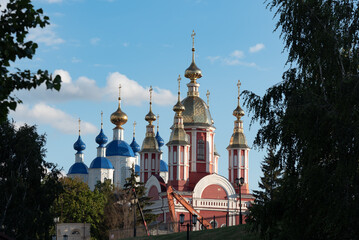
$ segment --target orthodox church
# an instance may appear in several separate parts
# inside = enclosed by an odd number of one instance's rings
[[[107,144],[108,140],[104,133],[101,120],[101,130],[96,139],[98,145],[96,157],[88,168],[83,161],[83,151],[85,147],[80,135],[74,145],[76,151],[75,160],[68,173],[68,177],[79,177],[93,189],[97,181],[111,180],[115,186],[122,187],[130,173],[130,169],[135,165],[135,170],[139,175],[140,181],[145,183],[147,194],[152,199],[153,203],[150,207],[153,213],[158,215],[158,221],[167,222],[175,215],[179,220],[180,214],[184,214],[187,221],[192,216],[180,201],[174,201],[174,214],[169,207],[167,190],[170,186],[204,218],[214,218],[211,223],[214,226],[219,227],[227,225],[234,225],[239,223],[239,212],[244,213],[254,198],[250,193],[248,186],[249,149],[243,130],[243,122],[240,118],[245,115],[239,103],[240,81],[237,85],[238,89],[237,105],[233,113],[235,118],[234,129],[227,148],[228,154],[228,178],[218,174],[219,155],[215,145],[215,131],[214,122],[211,116],[208,104],[200,98],[198,79],[202,78],[202,72],[195,64],[194,31],[192,37],[192,62],[185,72],[184,76],[189,79],[187,96],[181,100],[180,91],[180,77],[178,77],[178,102],[173,106],[174,118],[170,138],[166,145],[168,149],[168,165],[162,158],[162,148],[165,142],[160,136],[158,125],[156,134],[154,123],[158,118],[152,111],[152,86],[150,90],[150,102],[149,111],[145,118],[148,123],[146,127],[146,134],[141,147],[136,143],[134,130],[132,144],[124,142],[124,130],[122,126],[127,122],[128,116],[121,110],[121,95],[119,99],[118,108],[111,116],[111,122],[116,126],[113,130],[113,140]],[[237,181],[241,178],[243,183],[239,185]],[[241,201],[237,198],[241,190]],[[198,223],[195,229],[201,229]]]

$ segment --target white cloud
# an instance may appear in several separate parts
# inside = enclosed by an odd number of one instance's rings
[[[31,40],[38,43],[43,43],[49,46],[61,44],[65,42],[62,38],[58,37],[54,30],[54,25],[51,25],[44,28],[40,28],[30,29],[28,36],[28,40]]]
[[[10,0],[0,0],[0,11],[4,10],[5,9],[7,4],[9,1]]]
[[[60,3],[63,1],[61,0],[44,0],[48,3]]]
[[[16,93],[17,96],[25,102],[36,103],[40,101],[45,102],[64,102],[78,99],[94,101],[113,101],[118,98],[118,87],[120,83],[122,86],[122,98],[125,104],[132,105],[139,105],[149,100],[149,91],[148,93],[149,86],[143,87],[137,81],[129,79],[128,77],[118,72],[110,73],[107,79],[107,83],[105,87],[101,87],[97,86],[96,81],[83,76],[79,77],[77,80],[73,81],[69,72],[61,69],[54,71],[53,76],[60,75],[62,79],[61,91],[57,92],[57,91],[46,90],[46,86],[42,85],[36,89],[30,91],[22,90]],[[171,91],[154,86],[153,99],[153,103],[161,105],[170,105],[175,103],[176,97]]]
[[[209,59],[210,62],[213,63],[221,58],[220,56],[208,56],[207,59]]]
[[[243,51],[236,50],[234,51],[229,55],[235,58],[244,58],[244,56],[245,56]]]
[[[258,52],[264,49],[265,47],[263,43],[260,43],[256,44],[256,45],[249,48],[249,52],[253,53]]]
[[[93,45],[97,45],[101,39],[96,37],[91,39],[90,38],[90,43]]]
[[[26,105],[18,105],[16,111],[11,113],[11,115],[17,123],[17,125],[23,125],[25,121],[28,124],[46,124],[64,133],[69,134],[75,134],[78,130],[78,119],[60,110],[45,104],[46,103],[38,103],[31,108]],[[97,133],[98,129],[92,124],[83,120],[81,123],[81,133],[86,134]]]
[[[110,99],[115,99],[118,95],[118,88],[120,83],[122,88],[121,91],[121,97],[127,105],[139,105],[143,102],[149,102],[149,86],[145,87],[142,86],[137,82],[128,78],[124,75],[120,73],[116,72],[115,73],[111,73],[107,79],[107,84],[105,92],[112,97]],[[169,105],[174,104],[176,100],[176,96],[173,95],[170,91],[166,89],[162,89],[158,87],[154,87],[153,98],[153,103],[161,105]]]

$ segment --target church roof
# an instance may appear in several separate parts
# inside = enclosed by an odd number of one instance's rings
[[[108,139],[106,135],[104,133],[102,128],[99,134],[96,138],[95,140],[98,145],[99,143],[99,147],[104,147],[104,143],[105,145],[108,141]]]
[[[160,172],[168,172],[168,166],[166,162],[162,160],[160,162]]]
[[[74,144],[73,147],[77,152],[78,153],[82,153],[82,151],[86,149],[86,145],[85,144],[82,140],[80,134],[77,140]]]
[[[161,136],[160,137],[158,130],[155,137],[158,143],[159,148],[160,148],[164,145],[164,141]]]
[[[77,162],[73,164],[70,168],[68,172],[68,174],[88,174],[88,167],[82,162]]]
[[[112,140],[106,147],[106,156],[122,156],[135,157],[134,153],[130,145],[125,142],[126,141],[120,140]]]
[[[139,145],[136,141],[134,136],[133,138],[133,140],[130,145],[130,146],[132,149],[134,153],[136,153],[140,151],[141,150]]]
[[[193,125],[212,126],[213,121],[208,107],[206,103],[199,97],[195,96],[187,96],[182,102],[185,108],[184,112],[182,113],[183,117],[184,126]]]
[[[90,168],[97,168],[110,169],[114,169],[114,168],[111,162],[105,157],[96,157],[92,162],[90,166]]]

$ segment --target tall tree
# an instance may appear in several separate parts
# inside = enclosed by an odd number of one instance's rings
[[[46,84],[47,89],[51,89],[60,90],[61,79],[59,75],[53,78],[47,70],[37,70],[35,73],[28,69],[22,70],[18,68],[12,70],[11,64],[17,60],[25,58],[32,59],[38,46],[35,42],[27,41],[26,37],[30,29],[38,27],[43,28],[49,24],[49,18],[43,15],[43,9],[35,9],[30,0],[9,0],[5,8],[0,12],[0,122],[5,121],[10,110],[15,110],[18,103],[22,101],[11,93],[15,90],[25,89],[29,90],[35,88],[44,83]]]
[[[357,224],[359,220],[359,97],[359,2],[355,0],[314,0],[310,1],[302,0],[288,1],[282,0],[267,1],[268,5],[278,18],[276,29],[280,30],[289,54],[288,58],[289,68],[284,74],[281,82],[267,90],[263,98],[251,92],[244,92],[247,107],[254,113],[253,120],[258,120],[261,125],[255,140],[256,146],[263,147],[268,146],[278,149],[278,163],[282,166],[283,174],[280,187],[281,205],[284,210],[283,216],[275,221],[282,227],[278,238],[289,239],[356,239],[359,235]]]
[[[59,196],[53,207],[56,213],[56,216],[60,216],[59,217],[60,222],[71,223],[91,223],[91,235],[98,239],[108,239],[108,235],[104,234],[105,232],[103,227],[104,209],[107,200],[106,195],[102,193],[97,189],[91,191],[86,183],[82,182],[80,179],[62,178],[61,182],[65,191]]]
[[[50,209],[52,204],[62,190],[61,185],[58,181],[59,171],[54,164],[45,161],[45,135],[39,135],[36,131],[36,127],[25,125],[17,130],[13,123],[6,121],[0,124],[0,187],[1,191],[0,198],[0,230],[17,239],[48,239],[50,227],[53,226],[53,220],[54,216]]]
[[[254,227],[254,229],[260,232],[260,236],[264,239],[274,239],[277,234],[276,234],[279,230],[277,226],[276,219],[281,216],[283,212],[281,208],[281,201],[277,200],[281,198],[278,196],[279,192],[281,172],[280,166],[278,164],[277,156],[275,155],[274,150],[270,149],[268,153],[262,164],[262,169],[263,175],[259,184],[260,190],[254,192],[255,201],[250,208],[250,213],[246,222],[250,224]]]
[[[126,179],[126,183],[124,186],[124,190],[126,190],[132,197],[133,198],[135,197],[133,193],[130,192],[134,190],[135,190],[137,198],[137,200],[143,212],[145,220],[148,224],[156,219],[156,215],[152,214],[151,210],[145,207],[147,207],[153,204],[150,202],[150,198],[146,196],[146,189],[143,182],[138,181],[137,178],[139,177],[136,173],[133,166],[131,169],[131,175],[130,177]],[[140,214],[139,210],[136,205],[137,219],[137,224],[143,224],[141,215]]]

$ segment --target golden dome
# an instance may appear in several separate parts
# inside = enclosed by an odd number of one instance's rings
[[[181,114],[185,109],[185,108],[179,100],[174,106],[173,109],[174,113],[175,111],[178,115],[182,115]]]
[[[212,126],[213,122],[212,118],[211,117],[209,109],[206,103],[200,98],[196,96],[187,96],[182,102],[182,103],[185,108],[185,109],[182,114],[183,118],[183,121],[185,126],[192,125]]]
[[[237,108],[233,111],[233,117],[234,115],[237,119],[238,120],[245,115],[244,111],[238,104]]]
[[[182,126],[182,128],[174,128],[171,133],[169,143],[168,141],[167,145],[184,145],[189,145],[188,140],[188,139],[187,135],[185,131]]]
[[[118,109],[113,113],[111,115],[110,119],[113,124],[116,125],[117,128],[122,128],[121,126],[123,125],[127,122],[128,118],[128,116],[121,110],[120,103],[119,104]]]
[[[202,77],[202,73],[201,71],[196,65],[194,61],[194,59],[192,59],[192,63],[191,64],[185,71],[185,77],[191,79],[191,80],[195,80],[200,78]]]
[[[151,124],[152,124],[152,122],[156,120],[156,118],[155,113],[154,115],[151,109],[150,109],[149,113],[145,116],[145,120]]]

